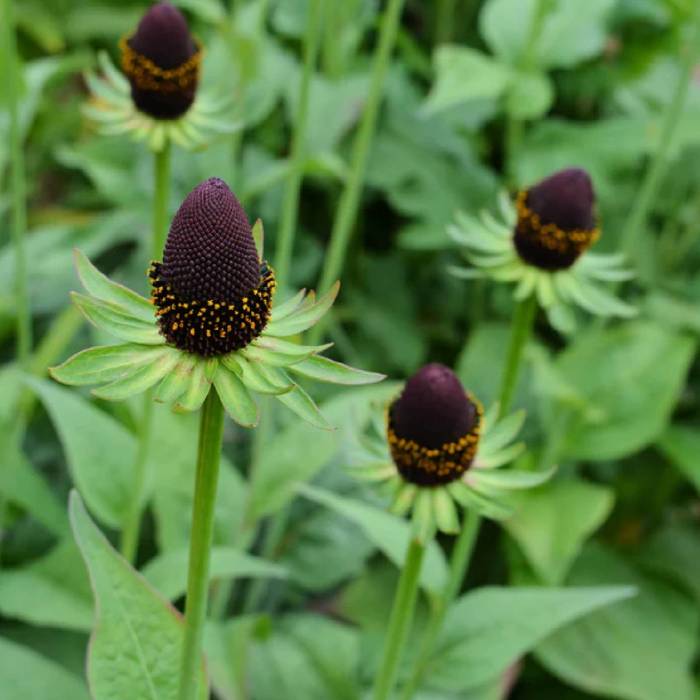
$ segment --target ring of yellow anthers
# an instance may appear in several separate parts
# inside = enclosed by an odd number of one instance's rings
[[[262,333],[269,319],[276,285],[274,272],[264,260],[261,264],[261,280],[259,286],[249,292],[247,296],[235,300],[213,299],[183,299],[178,297],[171,285],[161,277],[161,263],[153,262],[148,272],[152,285],[152,302],[157,308],[156,314],[162,334],[168,343],[184,351],[207,357],[226,354],[245,347]]]
[[[437,486],[453,482],[460,478],[470,467],[476,454],[483,423],[483,408],[479,401],[469,393],[469,399],[476,411],[476,418],[471,430],[457,441],[445,443],[438,448],[428,448],[412,440],[397,436],[392,424],[391,411],[387,411],[386,419],[387,427],[387,437],[391,456],[400,474],[407,481],[422,486]]]
[[[186,61],[178,67],[171,69],[162,69],[151,60],[133,49],[129,44],[130,36],[123,36],[119,43],[122,54],[122,68],[124,72],[134,83],[138,89],[163,93],[171,93],[195,88],[198,81],[200,67],[203,55],[203,51],[197,41],[197,51]]]
[[[560,254],[577,257],[598,239],[600,235],[600,228],[596,227],[590,230],[582,229],[565,230],[552,223],[542,224],[540,216],[526,205],[528,191],[520,191],[517,195],[516,200],[517,220],[516,235],[528,238],[530,242],[534,242]]]

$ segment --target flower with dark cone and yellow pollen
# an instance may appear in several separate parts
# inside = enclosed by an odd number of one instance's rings
[[[132,97],[138,109],[158,119],[174,119],[183,115],[193,103],[198,82],[201,60],[201,52],[190,32],[185,19],[179,10],[168,2],[159,2],[151,7],[142,18],[134,34],[121,40],[122,68],[130,83]]]
[[[137,141],[146,141],[152,151],[161,151],[170,140],[185,149],[201,148],[218,135],[232,133],[241,127],[232,117],[232,103],[230,97],[220,98],[201,93],[198,87],[203,51],[190,32],[185,19],[178,9],[168,2],[161,2],[154,5],[144,14],[134,33],[120,40],[122,74],[114,66],[105,51],[99,54],[98,59],[102,74],[100,78],[90,70],[84,75],[93,98],[84,108],[85,114],[96,123],[102,133],[113,135],[128,133]]]
[[[629,317],[637,314],[634,308],[606,291],[601,283],[624,281],[633,276],[623,265],[625,259],[620,255],[595,254],[588,250],[601,235],[596,216],[594,188],[588,174],[582,169],[570,168],[555,173],[517,195],[514,206],[504,194],[500,200],[501,222],[486,211],[477,219],[463,213],[458,213],[456,222],[448,228],[448,234],[459,244],[472,268],[452,267],[452,274],[465,279],[489,277],[497,281],[516,283],[514,295],[518,302],[534,295],[554,326],[564,332],[572,332],[576,325],[572,307],[577,306],[595,315]]]
[[[227,412],[238,423],[249,428],[258,422],[258,408],[253,396],[267,393],[318,428],[331,428],[309,395],[292,376],[339,384],[357,385],[380,381],[384,375],[355,369],[320,355],[330,345],[308,346],[289,341],[314,325],[331,307],[338,293],[338,284],[320,298],[303,290],[280,305],[273,305],[274,275],[262,257],[262,225],[258,221],[251,231],[244,209],[224,182],[213,178],[199,185],[184,201],[172,223],[162,263],[154,263],[149,272],[154,287],[151,301],[103,276],[80,251],[76,251],[76,268],[87,294],[73,293],[73,301],[92,324],[122,340],[121,344],[86,349],[50,371],[55,380],[74,385],[101,385],[92,392],[102,399],[121,400],[154,387],[154,398],[184,412],[199,409],[211,389],[216,390]]]
[[[169,343],[183,350],[206,357],[225,354],[245,347],[262,332],[269,319],[275,287],[274,273],[265,261],[260,261],[246,214],[236,197],[222,180],[214,178],[203,183],[187,196],[173,220],[166,243],[162,263],[154,262],[149,271],[161,331]]]
[[[484,416],[479,401],[465,390],[452,370],[440,364],[428,364],[409,379],[401,393],[387,408],[385,425],[381,432],[364,442],[362,451],[350,470],[358,478],[386,484],[392,496],[392,511],[400,515],[411,512],[414,535],[423,542],[432,537],[436,529],[448,533],[458,532],[460,525],[456,504],[473,509],[485,516],[497,519],[508,517],[510,510],[501,498],[508,490],[529,488],[541,484],[551,476],[552,472],[495,471],[517,458],[524,449],[523,443],[513,443],[524,421],[524,413],[520,411],[498,420],[498,406],[493,406]]]

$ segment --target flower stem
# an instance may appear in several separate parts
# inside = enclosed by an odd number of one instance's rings
[[[9,66],[5,76],[10,126],[9,130],[11,166],[12,238],[14,250],[15,266],[16,320],[16,346],[17,358],[21,367],[26,368],[31,350],[32,340],[32,325],[27,276],[27,262],[25,240],[27,221],[26,198],[26,174],[18,107],[20,88],[21,67],[17,51],[13,5],[12,0],[4,0],[4,20],[7,44],[6,48]]]
[[[435,27],[434,44],[437,45],[450,42],[452,38],[452,33],[455,26],[455,18],[456,0],[439,0],[436,4]]]
[[[217,393],[213,388],[209,393],[201,412],[190,545],[188,579],[185,610],[185,630],[178,696],[178,700],[196,700],[202,659],[202,643],[207,603],[210,555],[212,543],[215,507],[223,431],[223,408]]]
[[[476,512],[467,510],[462,528],[452,551],[449,577],[444,591],[433,608],[430,619],[422,640],[418,656],[414,665],[412,674],[404,688],[401,695],[402,700],[411,700],[420,684],[428,665],[436,641],[443,624],[447,611],[458,594],[467,572],[480,524],[480,517]]]
[[[504,373],[502,380],[499,398],[499,418],[507,414],[510,408],[517,383],[524,349],[532,331],[536,307],[536,298],[533,294],[524,300],[518,303],[512,320],[511,331]]]
[[[410,543],[399,582],[392,609],[385,641],[381,665],[375,684],[373,695],[373,700],[388,700],[393,690],[402,654],[412,622],[417,594],[419,578],[424,551],[424,545],[414,539]]]
[[[293,131],[291,149],[291,170],[286,182],[279,233],[278,232],[275,266],[278,283],[288,285],[288,273],[291,260],[294,240],[294,231],[297,224],[299,197],[305,152],[306,127],[311,79],[316,64],[320,41],[323,9],[323,0],[311,0],[308,15],[304,43],[304,60],[299,92],[299,99]]]
[[[667,107],[663,117],[658,146],[652,158],[621,235],[622,250],[630,257],[634,256],[638,239],[645,226],[652,203],[667,165],[667,159],[683,110],[691,80],[694,67],[700,55],[700,4],[696,4],[694,23],[689,43],[687,45],[684,59],[681,65],[681,73],[672,98]]]
[[[151,256],[158,261],[162,256],[168,225],[168,207],[170,188],[171,154],[170,143],[167,139],[164,147],[154,155],[154,180],[155,184],[154,193],[153,220],[152,251]]]
[[[353,145],[350,170],[344,190],[342,194],[331,234],[329,247],[318,286],[319,293],[326,292],[341,274],[352,230],[356,219],[369,150],[375,130],[385,77],[389,63],[389,59],[394,47],[404,0],[389,0],[383,19],[378,45],[374,60],[370,87],[359,127]],[[310,333],[311,343],[317,343],[323,332],[324,322],[320,321]]]

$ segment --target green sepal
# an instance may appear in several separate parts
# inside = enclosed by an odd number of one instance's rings
[[[318,428],[331,431],[336,429],[329,424],[307,392],[298,385],[295,385],[292,391],[282,394],[277,395],[276,398],[284,405],[310,424]]]
[[[501,520],[509,518],[512,514],[512,509],[505,505],[485,495],[478,493],[466,484],[460,481],[456,481],[448,485],[447,488],[452,497],[465,508],[475,510],[481,514],[492,519]]]
[[[475,461],[475,465],[482,469],[496,469],[514,460],[524,451],[526,446],[524,442],[520,442],[509,446],[499,451],[486,453],[483,454],[478,452]]]
[[[290,366],[290,371],[315,380],[329,383],[349,385],[361,385],[375,383],[387,378],[383,374],[361,370],[327,358],[320,355],[312,355],[306,359]]]
[[[477,487],[489,491],[492,489],[496,492],[500,490],[514,490],[527,489],[539,486],[549,480],[556,471],[556,466],[549,469],[536,472],[532,471],[512,470],[504,470],[500,471],[473,469],[470,474],[470,478]]]
[[[174,402],[184,394],[189,386],[198,358],[194,355],[186,353],[180,353],[177,364],[172,369],[163,379],[156,390],[155,399],[158,402],[169,404]]]
[[[450,534],[455,534],[459,532],[460,525],[458,515],[452,498],[444,487],[437,487],[432,489],[433,509],[437,528],[441,531]]]
[[[361,480],[370,481],[382,481],[396,475],[396,469],[394,465],[385,461],[370,462],[355,466],[348,467],[348,471],[352,476]]]
[[[122,307],[72,291],[71,296],[74,303],[89,321],[102,330],[122,340],[147,345],[164,345],[164,340],[154,322],[147,323],[123,311]]]
[[[298,334],[303,332],[317,323],[332,306],[339,292],[340,283],[336,282],[328,292],[311,305],[301,304],[303,305],[285,318],[278,321],[270,321],[265,331],[267,335],[279,337],[284,337]]]
[[[278,367],[286,367],[306,359],[312,355],[322,352],[332,346],[332,343],[316,346],[302,345],[277,338],[267,337],[263,334],[240,352],[249,360]]]
[[[252,228],[252,234],[256,247],[258,256],[261,261],[264,259],[264,229],[262,221],[260,218],[258,218]]]
[[[58,366],[49,368],[49,373],[55,380],[69,385],[78,386],[111,382],[131,372],[140,365],[149,362],[161,352],[161,348],[128,343],[116,345],[92,347],[75,354]]]
[[[270,318],[270,322],[273,323],[282,320],[297,310],[304,300],[306,292],[306,290],[302,289],[295,295],[279,305],[273,307]]]
[[[511,442],[519,433],[523,425],[526,414],[524,410],[519,410],[498,421],[492,426],[485,421],[486,428],[482,440],[482,452],[494,453]]]
[[[134,371],[121,377],[102,387],[92,390],[93,395],[108,400],[122,400],[145,391],[154,385],[173,369],[177,363],[179,355],[178,351],[165,346],[148,364],[134,367]]]
[[[207,377],[205,362],[200,358],[196,358],[185,392],[181,395],[175,403],[174,408],[179,411],[194,411],[199,409],[206,398],[211,387],[211,383]]]
[[[415,499],[415,503],[413,509],[412,526],[413,534],[419,542],[426,544],[432,539],[435,533],[436,527],[435,519],[433,509],[433,500],[429,489],[418,489]]]
[[[154,306],[146,299],[137,294],[130,289],[111,280],[93,265],[84,253],[76,248],[74,252],[74,259],[77,272],[83,286],[88,294],[100,300],[114,305],[127,315],[131,315],[150,325],[154,325],[156,320]]]
[[[258,407],[240,378],[224,364],[220,363],[213,380],[216,390],[226,411],[235,422],[244,427],[251,428],[258,424],[259,416]]]
[[[402,516],[409,512],[414,502],[418,490],[417,486],[400,480],[395,492],[393,500],[390,507],[390,511],[397,516]]]
[[[240,353],[232,353],[222,358],[222,363],[238,376],[249,389],[257,393],[277,395],[291,391],[294,387],[294,382],[279,368],[265,365],[260,362],[250,361]]]

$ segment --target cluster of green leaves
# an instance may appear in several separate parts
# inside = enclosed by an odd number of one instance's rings
[[[613,697],[629,700],[692,700],[700,687],[697,671],[700,588],[700,377],[696,356],[699,329],[700,92],[694,84],[685,103],[663,180],[633,252],[638,278],[624,292],[640,308],[640,319],[604,325],[583,320],[579,334],[563,339],[540,318],[515,403],[527,409],[525,467],[555,458],[561,465],[553,482],[513,499],[514,517],[481,533],[470,578],[447,617],[419,696],[423,700],[496,700],[518,685],[518,698]],[[196,440],[196,418],[156,407],[146,495],[148,514],[135,572],[111,548],[127,512],[142,404],[106,404],[85,392],[65,390],[43,377],[46,366],[83,347],[112,341],[81,323],[67,300],[76,283],[70,256],[75,245],[128,286],[145,294],[153,179],[150,153],[135,143],[96,135],[80,113],[85,95],[79,76],[139,20],[142,2],[24,0],[16,2],[24,82],[20,114],[29,170],[30,224],[27,241],[32,309],[39,341],[28,373],[12,362],[14,317],[13,253],[3,225],[0,240],[0,513],[3,536],[0,573],[0,694],[16,700],[47,698],[173,698],[178,659]],[[693,0],[408,0],[367,168],[363,198],[331,334],[338,359],[401,379],[431,359],[453,365],[466,386],[488,406],[497,395],[513,305],[506,290],[450,278],[445,268],[458,257],[445,230],[458,208],[475,216],[505,186],[523,186],[571,164],[586,167],[594,179],[604,226],[600,249],[616,250],[674,92],[695,6]],[[214,607],[206,632],[207,676],[222,699],[305,699],[360,698],[374,678],[397,575],[407,548],[410,527],[344,474],[355,437],[375,405],[390,400],[397,383],[328,393],[322,407],[334,434],[276,417],[255,435],[227,424],[212,561]],[[233,95],[242,131],[198,153],[174,152],[171,209],[201,180],[218,175],[232,185],[253,218],[262,217],[273,251],[289,164],[289,132],[298,110],[300,50],[309,3],[304,0],[180,0],[207,48],[203,82]],[[367,90],[381,2],[374,0],[327,1],[319,65],[312,80],[307,121],[300,219],[290,286],[315,286],[340,189],[347,178],[351,144]],[[432,544],[421,576],[421,599],[412,640],[418,640],[432,602],[445,583],[450,541]],[[7,116],[0,110],[0,174],[8,167]],[[28,418],[25,439],[17,445],[17,415]],[[2,188],[0,214],[5,222],[10,195]],[[270,517],[283,524],[282,537],[269,530]],[[410,648],[402,674],[409,673],[417,641]],[[83,663],[93,630],[86,676]]]

